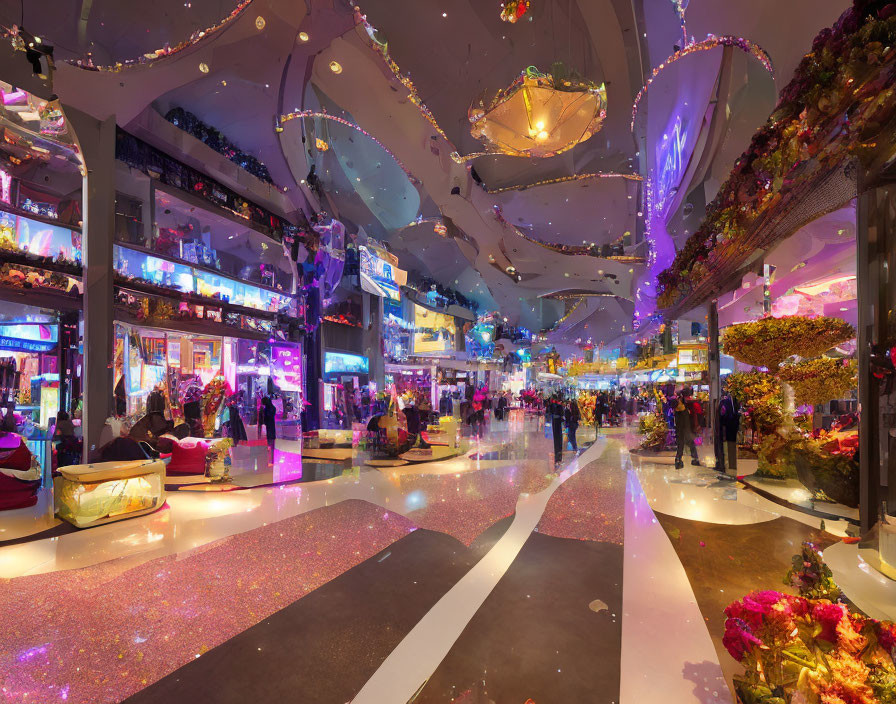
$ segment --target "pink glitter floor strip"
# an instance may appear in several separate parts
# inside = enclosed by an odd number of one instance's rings
[[[48,703],[99,704],[118,702],[355,566],[416,529],[412,521],[363,501],[349,500],[225,539],[190,553],[158,559],[134,567],[120,559],[88,568],[17,578],[3,582],[4,606],[0,615],[0,701]]]
[[[626,472],[620,465],[618,451],[619,441],[611,441],[603,456],[588,465],[558,488],[549,501],[536,530],[549,536],[586,540],[610,542],[622,545],[624,534],[624,516],[626,481]]]

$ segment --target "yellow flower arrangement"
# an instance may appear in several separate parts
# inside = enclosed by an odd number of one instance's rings
[[[723,340],[724,352],[743,363],[775,371],[788,358],[795,355],[805,358],[815,357],[835,346],[855,337],[856,331],[850,324],[838,318],[824,317],[789,316],[780,318],[766,318],[753,322],[734,325],[725,330]]]
[[[857,362],[853,360],[844,360],[821,357],[821,358],[784,365],[779,372],[779,377],[793,387],[796,405],[815,405],[836,399],[845,398],[857,384]]]

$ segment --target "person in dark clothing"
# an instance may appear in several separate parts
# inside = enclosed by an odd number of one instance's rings
[[[565,420],[567,428],[568,440],[572,450],[578,452],[576,436],[580,418],[580,413],[577,401],[573,399],[566,404],[565,413]]]
[[[718,407],[718,428],[715,445],[716,455],[716,470],[726,472],[726,466],[736,472],[737,466],[737,438],[740,426],[739,403],[724,391]]]
[[[271,463],[273,463],[276,438],[276,408],[269,396],[265,396],[262,400],[263,408],[263,419],[266,432],[266,436],[271,455]]]
[[[552,403],[551,416],[551,431],[554,435],[554,464],[560,464],[560,460],[563,456],[563,410],[558,403]]]
[[[502,394],[498,399],[497,402],[495,413],[497,420],[504,420],[506,416],[506,410],[508,406],[508,401],[505,395]]]
[[[242,392],[230,397],[227,405],[230,431],[234,446],[239,445],[240,441],[248,441],[246,429],[240,414],[240,409],[242,398]]]
[[[673,405],[674,411],[674,425],[676,433],[677,450],[675,460],[675,467],[679,469],[684,467],[682,458],[685,447],[689,449],[692,459],[691,464],[695,466],[700,465],[696,447],[695,438],[699,430],[699,423],[698,416],[703,413],[692,399],[692,390],[686,386],[679,394]]]
[[[563,444],[563,429],[564,413],[562,404],[558,398],[554,397],[548,401],[547,410],[550,415],[550,420],[553,438],[554,454],[554,458],[555,464],[559,464],[562,458]]]

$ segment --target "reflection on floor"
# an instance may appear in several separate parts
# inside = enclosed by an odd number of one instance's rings
[[[673,469],[670,457],[628,453],[635,440],[628,428],[604,430],[596,443],[577,455],[567,449],[559,472],[554,469],[549,429],[531,419],[493,424],[488,433],[461,457],[398,467],[368,467],[361,458],[302,457],[298,446],[279,445],[273,468],[256,465],[257,475],[293,476],[295,482],[214,493],[179,491],[169,494],[167,508],[157,513],[84,531],[60,532],[42,509],[29,516],[0,516],[4,540],[41,526],[58,532],[0,547],[0,576],[6,604],[29,604],[29,608],[0,610],[0,689],[9,701],[64,701],[78,704],[180,702],[463,702],[467,704],[582,702],[643,703],[662,691],[664,703],[724,704],[733,701],[725,682],[737,666],[719,646],[721,608],[751,589],[782,589],[783,574],[803,538],[821,541],[849,598],[873,615],[893,618],[892,584],[869,569],[852,546],[840,542],[846,522],[821,520],[771,502],[708,468]],[[591,429],[581,428],[580,448],[595,436]]]

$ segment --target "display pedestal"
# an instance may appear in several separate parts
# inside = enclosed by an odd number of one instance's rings
[[[143,515],[158,510],[165,502],[164,480],[165,476],[165,463],[161,461],[138,461],[108,462],[63,467],[54,482],[55,496],[55,509],[58,516],[79,528],[85,528]]]

